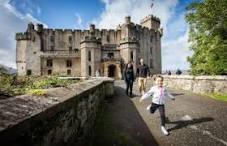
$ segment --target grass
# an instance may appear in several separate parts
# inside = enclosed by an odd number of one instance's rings
[[[222,101],[227,101],[227,94],[219,93],[208,93],[210,94],[205,94],[208,96],[214,99]]]
[[[66,87],[70,84],[78,82],[78,80],[63,80],[58,78],[58,76],[26,76],[22,77],[14,76],[6,74],[1,74],[0,72],[0,95],[8,96],[10,97],[18,95],[28,94],[33,95],[45,95],[44,89],[59,87]]]

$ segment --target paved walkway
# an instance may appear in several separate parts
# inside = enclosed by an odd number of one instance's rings
[[[116,146],[120,145],[124,146],[128,145],[133,146],[154,146],[158,145],[163,146],[227,146],[227,102],[218,101],[205,97],[193,94],[187,92],[171,90],[172,95],[176,97],[176,101],[167,100],[166,105],[166,115],[168,118],[167,128],[170,133],[170,136],[164,136],[160,131],[160,120],[158,111],[152,115],[146,110],[146,107],[150,102],[149,98],[142,103],[139,103],[138,91],[136,85],[134,87],[134,98],[130,98],[125,95],[125,86],[124,81],[115,81],[115,96],[107,101],[102,119],[96,133],[95,145]],[[147,87],[151,86],[150,81]]]

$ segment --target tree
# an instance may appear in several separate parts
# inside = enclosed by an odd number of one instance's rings
[[[192,56],[187,58],[190,63],[191,67],[190,73],[194,75],[220,75],[227,74],[227,0],[199,0],[188,5],[187,10],[186,16],[186,20],[189,24],[189,35],[190,49],[194,52]]]

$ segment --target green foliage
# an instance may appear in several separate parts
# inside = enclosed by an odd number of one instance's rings
[[[43,95],[45,94],[43,89],[59,87],[65,87],[70,84],[78,82],[78,80],[62,80],[57,77],[58,76],[44,77],[31,76],[19,77],[13,76],[5,74],[0,74],[0,95],[13,96],[25,94],[38,95]]]
[[[46,94],[46,92],[42,89],[31,89],[26,92],[31,95],[42,96]]]
[[[227,94],[219,93],[211,93],[206,95],[217,100],[223,101],[227,101]]]
[[[188,12],[186,15],[186,19],[190,26],[189,41],[191,46],[190,47],[195,53],[190,57],[188,57],[188,61],[190,62],[191,66],[191,74],[196,75],[218,75],[227,74],[227,0],[204,0],[199,2],[191,3],[187,8]]]

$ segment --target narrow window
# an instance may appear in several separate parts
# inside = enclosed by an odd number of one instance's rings
[[[150,59],[150,68],[153,68],[153,59]]]
[[[89,64],[89,76],[91,76],[91,71],[92,73],[91,67]]]
[[[67,68],[68,67],[72,67],[72,60],[67,60],[66,63]]]
[[[108,34],[106,37],[107,42],[109,43],[110,41],[110,36]]]
[[[72,51],[72,47],[70,45],[69,49],[70,53]]]
[[[88,61],[91,61],[91,51],[88,51]]]
[[[67,70],[67,75],[71,75],[71,70]]]
[[[32,74],[32,71],[31,70],[27,70],[27,74],[28,76]]]
[[[131,51],[130,54],[131,61],[133,61],[133,51]]]
[[[71,45],[72,43],[72,36],[69,36],[68,40]]]
[[[55,40],[54,36],[52,36],[51,35],[50,40],[53,44],[55,41]]]
[[[46,64],[48,68],[49,67],[52,67],[53,66],[53,62],[52,59],[48,59],[46,63],[48,64]]]
[[[152,46],[150,49],[150,53],[152,56],[153,51]]]
[[[48,70],[48,75],[51,75],[52,74],[52,70]]]

